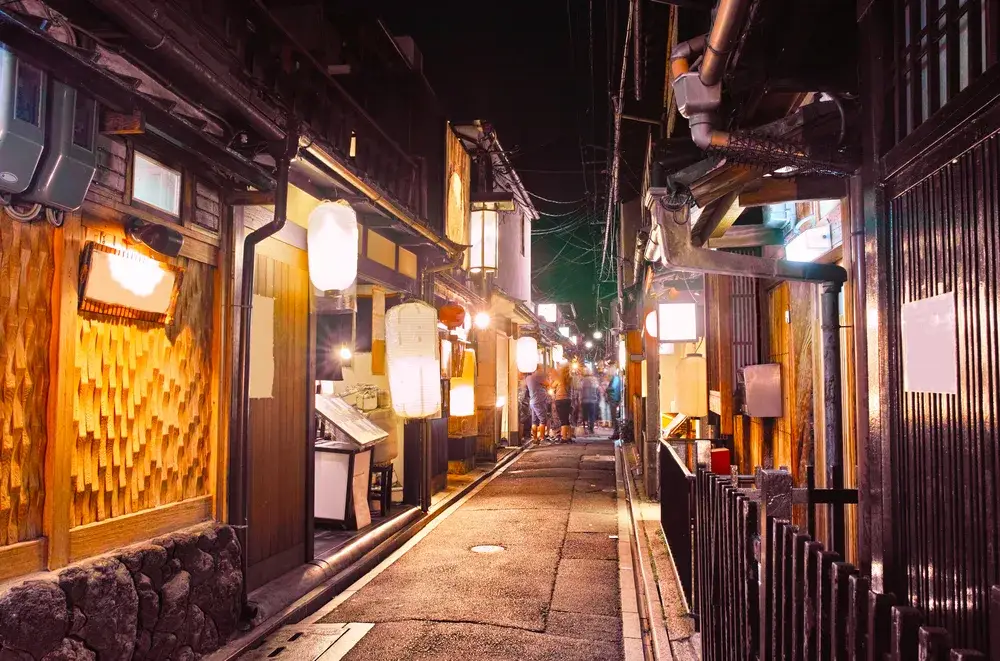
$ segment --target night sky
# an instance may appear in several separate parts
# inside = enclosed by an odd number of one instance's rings
[[[608,306],[615,290],[612,261],[603,284],[598,277],[607,199],[607,149],[610,143],[609,74],[617,90],[626,3],[613,0],[520,0],[472,3],[449,0],[410,1],[380,0],[374,8],[393,34],[413,36],[424,57],[424,71],[452,121],[490,120],[542,217],[533,228],[533,271],[536,299],[575,303],[582,328],[609,327]],[[622,199],[636,197],[642,174],[642,155],[622,167]],[[617,40],[615,61],[609,72],[607,25]]]

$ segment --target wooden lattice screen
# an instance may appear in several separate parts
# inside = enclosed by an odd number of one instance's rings
[[[0,366],[3,370],[0,392],[0,546],[35,539],[41,535],[44,498],[43,477],[47,427],[46,407],[49,382],[49,346],[52,327],[52,317],[49,303],[54,269],[53,252],[53,228],[46,224],[27,225],[6,221],[0,227]]]

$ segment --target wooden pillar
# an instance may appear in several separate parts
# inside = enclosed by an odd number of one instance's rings
[[[497,427],[495,409],[497,394],[497,352],[498,332],[491,327],[483,330],[476,330],[477,360],[476,389],[475,395],[478,421],[478,430],[475,455],[477,459],[485,461],[495,461],[497,454]]]
[[[626,386],[625,393],[626,419],[633,421],[634,441],[638,443],[642,431],[638,426],[644,417],[640,408],[642,397],[642,360],[645,354],[643,343],[644,332],[640,329],[626,332],[626,364],[624,377]]]
[[[645,431],[643,448],[644,476],[644,484],[647,497],[655,497],[658,493],[658,471],[657,452],[659,442],[661,423],[659,384],[659,341],[643,333],[646,365]]]

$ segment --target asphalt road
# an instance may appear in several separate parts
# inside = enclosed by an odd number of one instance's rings
[[[582,439],[573,444],[544,446],[526,452],[399,559],[320,621],[325,623],[364,622],[376,625],[346,657],[350,661],[422,660],[615,661],[623,658],[617,550],[617,521],[613,443],[605,439]],[[497,544],[505,550],[489,553],[475,553],[472,547]]]

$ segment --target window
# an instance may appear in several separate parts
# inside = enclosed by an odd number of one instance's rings
[[[17,75],[15,101],[14,116],[17,119],[38,127],[41,127],[41,112],[43,81],[43,75],[40,70],[19,60],[17,64]]]
[[[171,169],[151,158],[136,151],[134,155],[133,188],[132,195],[134,200],[141,202],[176,216],[180,216],[181,175],[179,171]]]
[[[78,92],[75,96],[73,135],[73,144],[88,151],[93,151],[93,146],[95,127],[96,103]]]

